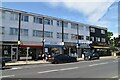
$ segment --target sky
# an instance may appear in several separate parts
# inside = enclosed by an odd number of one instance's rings
[[[103,27],[107,27],[108,29],[108,31],[110,31],[114,33],[114,37],[117,37],[118,35],[118,1],[120,0],[83,0],[52,0],[48,1],[50,0],[29,0],[29,2],[26,0],[27,1],[17,0],[19,1],[12,0],[12,3],[11,0],[4,0],[4,2],[2,2],[2,6],[1,7],[13,9],[25,11],[40,14],[50,16],[56,17],[78,22],[86,24],[95,25]]]

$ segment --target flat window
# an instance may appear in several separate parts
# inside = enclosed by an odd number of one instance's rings
[[[10,28],[10,35],[18,35],[18,30],[19,32],[18,28]],[[20,35],[23,36],[28,36],[28,29],[20,29]]]
[[[61,39],[62,37],[62,33],[57,32],[57,38]]]
[[[79,35],[78,38],[80,40],[84,40],[84,36],[83,35]]]
[[[34,17],[32,18],[34,18],[33,21],[34,23],[38,23],[42,24],[42,18]]]
[[[57,21],[57,26],[61,26],[60,27],[62,26],[62,21]]]
[[[4,34],[5,32],[5,27],[1,26],[0,27],[0,34]]]
[[[98,37],[96,37],[96,41],[99,42],[100,42],[100,38]]]
[[[6,12],[4,11],[2,11],[2,19],[5,19]]]
[[[68,27],[68,22],[64,22],[64,27]]]
[[[73,29],[77,29],[77,26],[79,25],[72,23],[71,24],[71,28]]]
[[[79,26],[80,31],[81,30],[84,30],[84,27],[83,26]]]
[[[77,35],[75,34],[71,34],[71,39],[76,40],[77,39]]]
[[[53,25],[53,20],[49,19],[44,19],[44,23],[47,25]]]
[[[90,37],[88,36],[86,36],[86,40],[90,40]]]
[[[105,34],[105,30],[101,30],[101,34]]]
[[[10,20],[18,21],[19,19],[19,15],[17,13],[11,12],[10,15]]]
[[[94,37],[91,37],[90,40],[93,41],[94,41]]]
[[[101,38],[101,41],[104,42],[106,41],[105,38]]]
[[[91,32],[95,33],[95,28],[90,28],[90,32]]]
[[[62,37],[62,33],[58,33],[57,31],[57,38],[61,39]],[[64,39],[68,39],[68,33],[64,33]]]
[[[25,22],[28,22],[29,20],[29,16],[27,15],[23,15],[22,13],[21,18],[21,20]]]
[[[68,39],[68,33],[64,33],[64,39]]]
[[[33,30],[33,36],[38,37],[42,37],[43,36],[43,32],[39,30]]]
[[[89,31],[89,27],[86,26],[85,29],[87,31]]]
[[[28,36],[28,29],[21,29],[21,30],[20,33],[21,31],[21,36]]]
[[[10,28],[10,35],[18,35],[18,28]]]
[[[53,32],[45,31],[44,34],[45,37],[51,37],[52,39],[53,35]]]

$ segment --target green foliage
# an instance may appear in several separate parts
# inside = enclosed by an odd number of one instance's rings
[[[111,46],[114,46],[114,41],[115,40],[111,39],[113,35],[113,32],[107,32],[108,41]]]

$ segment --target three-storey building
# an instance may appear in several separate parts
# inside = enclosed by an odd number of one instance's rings
[[[1,30],[0,37],[0,43],[2,46],[2,55],[5,57],[10,57],[12,61],[13,60],[23,59],[27,54],[27,49],[29,49],[29,58],[35,59],[39,59],[40,55],[45,53],[54,54],[63,54],[61,53],[68,54],[74,56],[82,57],[82,49],[87,48],[85,49],[90,48],[89,44],[91,43],[90,38],[91,35],[90,34],[89,25],[84,24],[77,22],[67,20],[59,18],[52,17],[34,13],[17,10],[2,8],[0,10],[1,17],[0,20],[1,24],[0,25]],[[105,35],[104,39],[106,37]],[[106,28],[105,30],[107,30]],[[20,34],[19,32],[20,30]],[[18,44],[19,43],[21,44]]]

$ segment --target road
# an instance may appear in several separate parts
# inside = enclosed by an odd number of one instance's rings
[[[15,78],[19,78],[19,80],[22,80],[22,78],[49,78],[47,79],[52,78],[112,78],[110,79],[114,78],[118,78],[118,61],[119,63],[118,59],[114,58],[116,59],[104,59],[88,61],[81,61],[73,63],[57,64],[46,64],[34,65],[18,66],[11,68],[13,69],[3,70],[2,73],[3,78]],[[2,79],[4,80],[6,79]],[[11,80],[9,79],[7,79],[9,80]],[[11,79],[12,80],[14,79]]]

